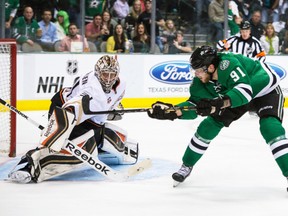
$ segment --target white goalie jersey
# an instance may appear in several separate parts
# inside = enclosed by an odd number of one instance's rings
[[[80,76],[79,80],[75,83],[73,87],[69,88],[65,88],[62,93],[62,96],[64,100],[63,108],[68,107],[74,107],[75,113],[75,119],[77,119],[77,124],[79,124],[88,119],[89,119],[98,124],[102,125],[106,122],[108,114],[88,115],[84,114],[82,110],[82,97],[88,94],[91,99],[89,105],[89,109],[92,111],[104,111],[116,109],[119,104],[124,96],[125,93],[126,83],[120,75],[119,78],[110,92],[111,93],[105,93],[103,90],[101,85],[94,72],[90,72],[86,74],[81,76]]]

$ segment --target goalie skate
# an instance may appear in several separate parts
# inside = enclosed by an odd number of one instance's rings
[[[29,172],[22,170],[17,170],[17,171],[10,173],[8,177],[8,180],[13,182],[18,183],[25,184],[31,182],[32,178],[31,179],[31,174]]]
[[[183,163],[181,167],[177,172],[173,173],[172,177],[174,180],[173,187],[177,187],[180,183],[184,182],[184,181],[190,174],[193,168],[194,167],[189,167],[184,165]]]

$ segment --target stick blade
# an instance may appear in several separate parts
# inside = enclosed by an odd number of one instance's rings
[[[127,173],[129,177],[137,175],[148,169],[152,166],[152,160],[148,158],[134,165],[128,169]]]

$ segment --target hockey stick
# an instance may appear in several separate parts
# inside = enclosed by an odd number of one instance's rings
[[[146,159],[132,166],[123,172],[117,171],[113,169],[101,161],[96,157],[93,156],[86,151],[79,147],[75,144],[72,141],[68,140],[68,143],[63,147],[74,156],[95,170],[102,175],[114,181],[123,181],[128,179],[132,176],[136,175],[151,167],[152,163],[150,159]],[[12,106],[2,99],[0,97],[0,103],[7,107],[12,111],[21,116],[27,120],[41,130],[45,127],[41,125],[20,111],[16,108]]]
[[[151,167],[152,163],[150,159],[146,159],[132,166],[123,172],[117,171],[113,169],[106,164],[101,161],[96,157],[93,156],[83,149],[79,147],[71,141],[69,140],[67,144],[64,146],[65,150],[66,150],[83,162],[85,163],[93,169],[97,171],[97,172],[111,180],[116,181],[123,181],[127,180],[132,176],[136,175],[147,169]]]
[[[18,114],[24,118],[37,127],[41,130],[45,129],[44,128],[43,126],[37,123],[37,122],[30,118],[26,115],[20,111],[16,108],[12,106],[2,99],[0,97],[0,103],[5,106],[9,108],[9,109],[17,114]]]
[[[106,114],[113,114],[122,113],[120,114],[127,113],[144,112],[146,112],[153,109],[149,108],[148,108],[130,109],[110,110],[102,111],[91,111],[89,107],[89,101],[92,99],[87,95],[86,95],[82,97],[82,103],[83,111],[84,113],[89,115]],[[196,107],[194,106],[186,106],[182,107],[175,107],[172,109],[166,109],[167,112],[172,111],[176,110],[174,109],[185,110],[196,110]]]

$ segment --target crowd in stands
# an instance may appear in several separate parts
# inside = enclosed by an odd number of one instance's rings
[[[185,39],[185,35],[198,34],[207,34],[206,44],[214,46],[224,46],[222,42],[234,35],[241,39],[241,23],[249,21],[249,33],[253,40],[257,40],[268,55],[281,54],[288,54],[288,0],[228,0],[228,18],[225,14],[224,0],[194,0],[188,1],[180,0],[176,1],[162,0],[156,0],[155,35],[155,41],[151,41],[151,24],[152,0],[85,0],[85,21],[81,19],[80,0],[5,0],[5,38],[16,38],[19,51],[26,52],[96,52],[119,53],[150,53],[151,45],[155,46],[158,53],[168,54],[191,53],[195,46],[194,41]],[[226,16],[228,20],[228,38],[224,39],[224,24]],[[80,30],[85,33],[82,36]]]

